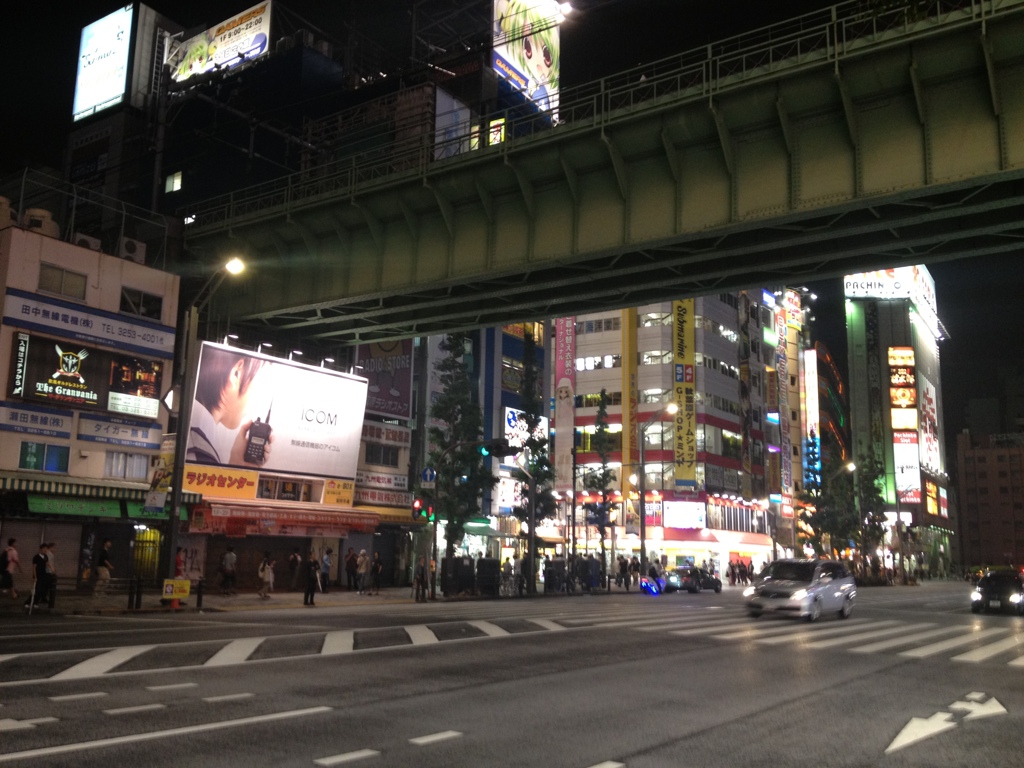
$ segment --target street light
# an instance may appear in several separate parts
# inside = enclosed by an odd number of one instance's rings
[[[196,294],[183,317],[182,339],[182,363],[179,367],[179,375],[183,379],[180,395],[175,440],[175,448],[171,484],[171,521],[168,539],[169,551],[169,574],[171,578],[176,577],[175,550],[183,492],[182,487],[192,405],[198,367],[198,357],[197,350],[199,314],[206,306],[227,275],[239,275],[245,268],[245,263],[236,256],[214,272]]]
[[[660,420],[664,414],[674,415],[678,410],[678,405],[674,401],[665,407],[654,412],[644,421],[639,426],[639,463],[638,482],[640,522],[641,575],[647,575],[646,525],[646,506],[645,502],[646,486],[645,449],[646,431],[655,420]]]

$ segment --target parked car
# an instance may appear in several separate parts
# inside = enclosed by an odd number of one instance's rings
[[[977,583],[971,594],[971,610],[975,613],[987,611],[991,608],[997,608],[1001,611],[1011,610],[1020,615],[1024,615],[1024,582],[1020,573],[1013,571],[988,571]]]
[[[782,559],[771,563],[759,576],[755,584],[744,591],[749,614],[755,618],[766,612],[774,612],[815,621],[824,613],[837,613],[840,618],[847,618],[852,612],[856,597],[856,587],[854,578],[843,563],[829,560],[812,560]]]
[[[686,590],[692,593],[698,593],[705,589],[711,589],[718,593],[722,591],[722,583],[720,579],[702,568],[695,566],[681,566],[667,571],[666,576],[665,591],[670,592],[682,590]]]

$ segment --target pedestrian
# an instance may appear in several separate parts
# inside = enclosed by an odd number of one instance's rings
[[[222,586],[222,591],[224,595],[235,595],[236,567],[237,561],[237,557],[232,546],[228,546],[226,551],[222,558],[221,565],[221,572],[223,577]]]
[[[427,602],[427,570],[425,561],[425,557],[421,555],[414,570],[415,602]]]
[[[350,547],[345,557],[345,567],[347,588],[349,592],[357,589],[357,578],[358,558],[353,548]]]
[[[736,582],[737,572],[736,566],[734,561],[730,559],[728,574],[729,572],[729,582],[730,586],[735,586]]]
[[[288,568],[290,576],[289,583],[289,591],[296,591],[298,587],[298,582],[304,568],[303,560],[298,547],[295,547],[289,557]]]
[[[48,564],[47,549],[46,543],[40,543],[38,553],[32,558],[33,574],[33,586],[32,591],[24,604],[25,608],[31,612],[34,606],[38,606],[45,602],[49,583],[47,571]]]
[[[514,565],[514,570],[515,586],[517,594],[522,598],[525,588],[524,559],[520,557],[516,557]]]
[[[16,546],[17,539],[12,537],[8,539],[6,548],[0,554],[0,591],[9,593],[12,599],[17,599],[18,594],[14,586],[14,572],[22,573],[22,570]]]
[[[180,579],[185,577],[185,564],[184,547],[177,547],[175,558],[175,578]]]
[[[379,595],[380,584],[381,580],[381,575],[383,571],[383,562],[379,552],[375,551],[370,565],[371,587],[374,595]]]
[[[311,551],[305,564],[305,582],[304,605],[311,606],[315,606],[315,595],[320,587],[320,565],[316,557],[315,552]]]
[[[738,568],[738,575],[740,584],[745,585],[747,584],[747,580],[748,572],[746,563],[744,561],[740,561]]]
[[[365,594],[368,587],[368,580],[370,569],[370,559],[367,554],[365,549],[360,550],[357,560],[357,580],[358,594]]]
[[[333,548],[327,548],[320,561],[320,575],[321,589],[324,594],[328,594],[328,588],[330,581],[330,573],[332,565],[331,555],[333,554]]]
[[[46,569],[47,585],[46,598],[49,605],[53,605],[56,598],[57,581],[56,554],[56,542],[49,542],[47,545],[47,565]]]
[[[109,551],[112,544],[111,539],[104,539],[97,558],[97,563],[96,567],[97,579],[94,591],[95,595],[100,596],[104,595],[107,591],[114,568],[111,561]]]
[[[264,599],[269,599],[270,595],[273,591],[274,579],[274,562],[269,551],[266,551],[258,570],[258,575],[261,582],[261,586],[257,594]]]
[[[624,556],[620,556],[618,566],[619,573],[618,580],[619,586],[625,586],[626,591],[629,591],[630,582],[629,569],[629,563]]]

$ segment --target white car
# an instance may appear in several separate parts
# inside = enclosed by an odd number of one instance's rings
[[[763,613],[774,612],[815,621],[823,614],[834,613],[845,619],[852,613],[856,597],[856,586],[854,578],[843,563],[830,560],[809,560],[783,559],[771,563],[760,575],[756,583],[744,591],[748,612],[753,617],[759,617]]]

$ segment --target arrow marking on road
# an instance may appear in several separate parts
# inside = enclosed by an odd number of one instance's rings
[[[32,729],[38,725],[57,721],[57,718],[49,717],[41,717],[43,718],[28,719],[20,721],[9,718],[0,719],[0,732],[19,730]]]
[[[956,723],[952,722],[953,714],[946,712],[938,712],[928,718],[921,718],[913,717],[886,749],[884,753],[888,754],[927,738],[957,727]]]
[[[1008,713],[1003,705],[994,698],[990,698],[987,702],[981,703],[976,700],[972,701],[959,701],[955,702],[949,706],[949,709],[968,712],[964,719],[964,721]]]

